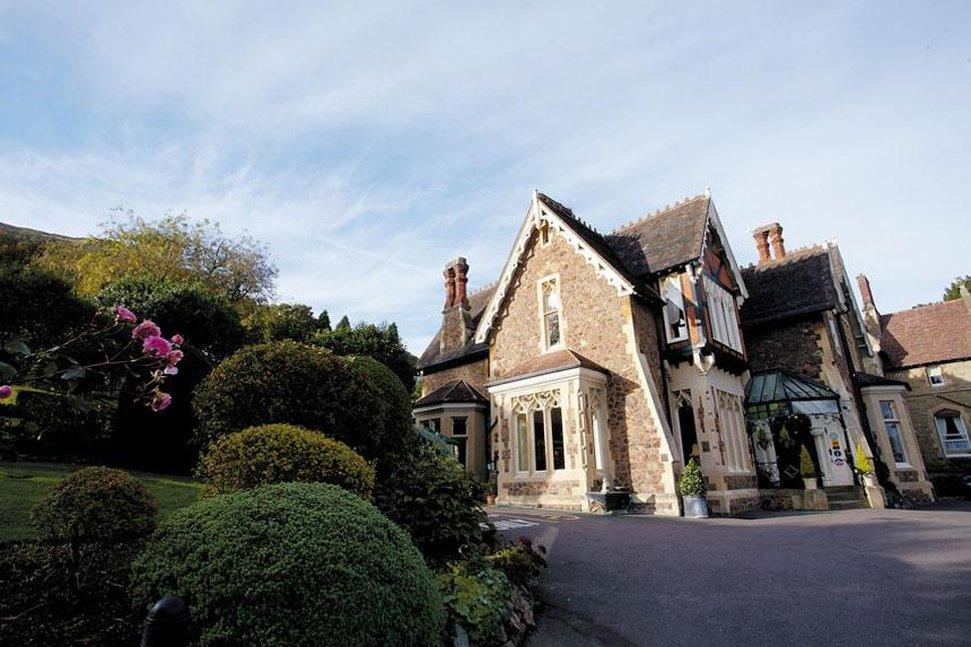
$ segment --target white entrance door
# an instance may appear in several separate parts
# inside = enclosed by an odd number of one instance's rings
[[[846,438],[841,423],[837,420],[827,420],[823,421],[814,421],[812,431],[815,441],[815,445],[822,472],[822,480],[823,486],[850,486],[854,485],[851,464],[851,453],[846,444]]]

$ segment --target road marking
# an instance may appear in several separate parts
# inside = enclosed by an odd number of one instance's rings
[[[536,526],[540,524],[531,521],[515,518],[507,518],[493,521],[493,524],[498,531],[507,530],[515,528],[522,528]]]

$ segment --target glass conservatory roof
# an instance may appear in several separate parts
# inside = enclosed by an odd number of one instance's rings
[[[747,406],[794,402],[803,402],[838,401],[839,397],[833,390],[821,383],[784,370],[773,370],[753,374],[746,387],[745,403]],[[832,408],[827,405],[826,409]]]

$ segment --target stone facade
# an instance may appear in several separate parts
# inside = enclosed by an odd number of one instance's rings
[[[770,326],[764,326],[745,330],[749,363],[753,371],[766,370],[784,367],[810,378],[819,380],[822,370],[822,323],[817,316]]]
[[[657,375],[657,347],[653,317],[645,316],[641,306],[628,297],[623,297],[559,235],[552,235],[547,245],[541,245],[535,232],[527,247],[490,337],[490,373],[493,380],[501,379],[516,367],[544,351],[537,285],[540,280],[555,275],[559,278],[563,344],[607,369],[606,391],[609,435],[609,452],[616,484],[630,487],[639,503],[657,513],[679,514],[667,442],[650,408],[654,394],[647,392],[637,365],[638,338],[651,344],[643,349],[654,358],[652,375]],[[519,482],[508,468],[511,451],[511,417],[500,412],[499,448],[501,465],[506,466],[505,474],[500,474],[500,500],[505,496],[511,502],[516,493],[544,494],[556,487],[556,494],[582,499],[592,484],[572,480],[556,484]],[[570,444],[579,445],[577,429],[569,416],[565,416]]]
[[[473,386],[482,393],[486,393],[485,385],[488,379],[488,358],[482,359],[432,372],[425,372],[421,378],[422,395],[426,395],[447,382],[457,379],[463,379]]]

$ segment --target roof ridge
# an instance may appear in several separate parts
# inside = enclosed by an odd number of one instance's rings
[[[479,287],[474,289],[467,294],[468,297],[474,296],[479,294],[485,291],[493,288],[497,286],[499,281],[498,279]]]
[[[751,269],[757,270],[769,269],[783,265],[789,262],[797,261],[810,255],[809,252],[828,253],[828,247],[823,243],[814,243],[805,246],[792,249],[787,251],[785,257],[781,258],[774,258],[761,263],[752,263],[740,269],[746,270]]]
[[[908,313],[927,308],[948,305],[954,303],[961,304],[961,299],[953,299],[951,300],[943,300],[929,303],[917,304],[907,309],[897,311],[883,314],[883,316],[890,316],[898,314]]]
[[[668,204],[645,215],[634,219],[613,229],[609,234],[612,235],[648,220],[669,212],[677,208],[699,199],[710,199],[710,196],[704,193],[691,196],[685,197],[672,204]]]

